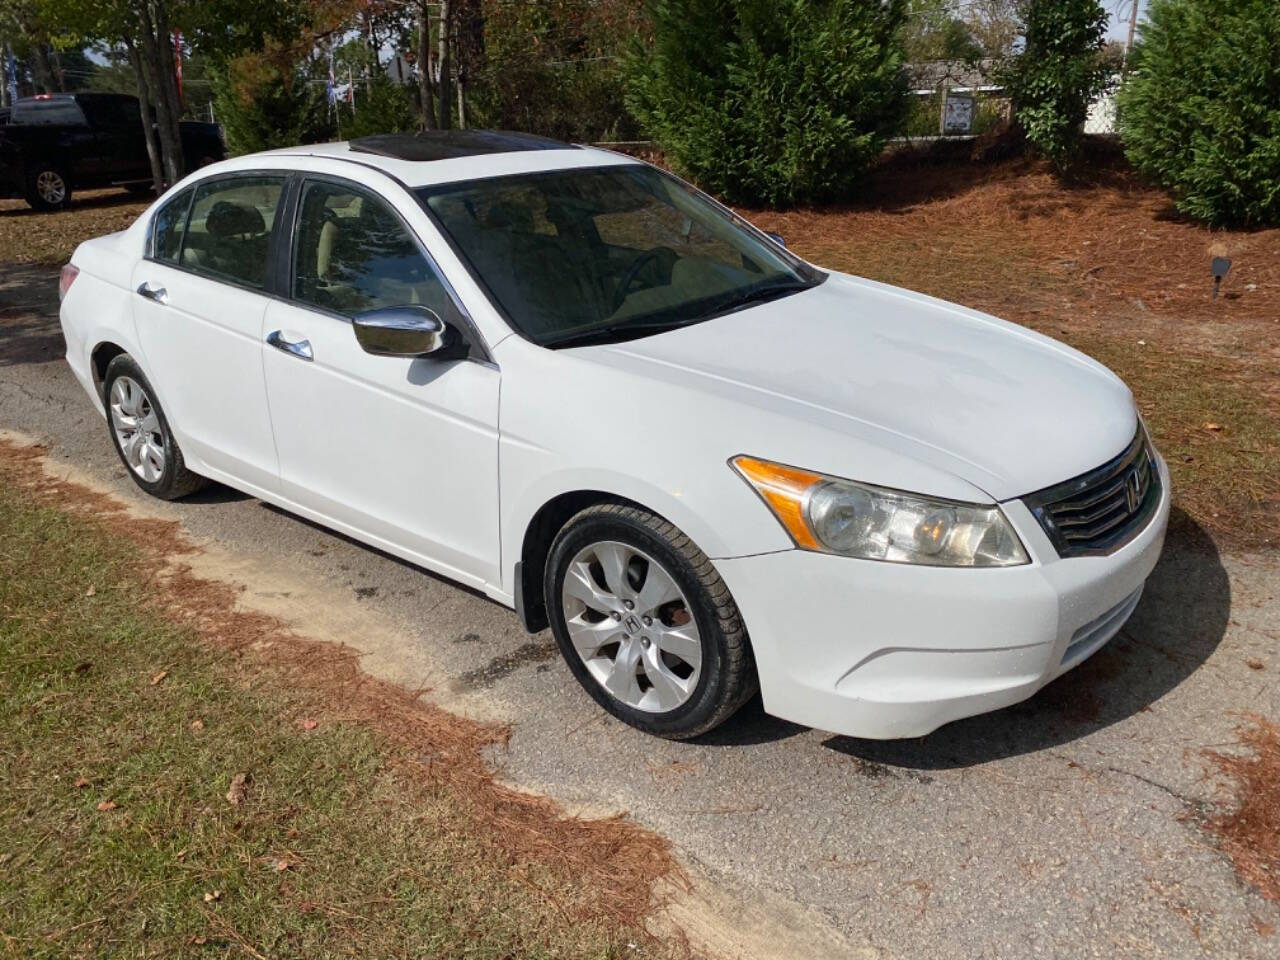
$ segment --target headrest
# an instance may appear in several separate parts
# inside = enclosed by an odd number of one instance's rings
[[[223,200],[215,203],[206,218],[206,229],[209,234],[221,237],[226,237],[262,234],[266,232],[266,224],[260,211],[255,207],[244,202]]]

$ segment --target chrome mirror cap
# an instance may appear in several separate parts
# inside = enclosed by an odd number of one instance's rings
[[[353,326],[356,338],[363,350],[372,355],[402,357],[421,357],[438,353],[446,347],[449,327],[433,310],[417,305],[373,309],[353,316]]]

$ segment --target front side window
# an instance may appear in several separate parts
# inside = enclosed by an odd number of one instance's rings
[[[194,189],[188,188],[167,202],[155,216],[153,223],[153,250],[152,255],[155,259],[166,263],[177,264],[186,227],[188,212]]]
[[[293,277],[293,296],[296,300],[347,316],[378,308],[412,305],[426,306],[442,317],[450,316],[452,304],[443,282],[401,219],[380,199],[355,187],[324,181],[309,181],[304,185],[298,218]]]
[[[622,340],[705,320],[748,305],[788,295],[821,282],[825,276],[751,230],[704,195],[650,166],[628,164],[510,176],[423,188],[417,192],[503,312],[529,340],[551,346]]]
[[[264,289],[266,281],[270,236],[285,181],[285,177],[263,176],[246,176],[212,180],[197,185],[185,234],[181,241],[180,265],[195,272],[255,289]]]

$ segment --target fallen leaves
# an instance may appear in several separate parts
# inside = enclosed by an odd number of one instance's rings
[[[94,585],[90,585],[86,591],[84,595],[87,599],[93,597],[96,593],[96,589]]]
[[[74,787],[78,789],[83,789],[88,787],[91,785],[91,781],[83,777],[79,777],[74,783]]]
[[[1203,424],[1205,431],[1212,432],[1222,432],[1224,428],[1221,424],[1214,422],[1207,422]]]
[[[108,812],[117,809],[118,805],[116,802],[109,800],[99,801],[97,805],[97,810],[101,812]]]
[[[234,806],[242,805],[247,798],[250,776],[246,773],[237,773],[232,778],[225,799]]]
[[[194,732],[201,732],[204,728],[204,721],[200,718],[195,718],[190,725],[190,729]]]
[[[203,896],[204,903],[212,903],[220,901],[222,897],[222,892],[218,890],[207,891]]]
[[[150,686],[156,686],[162,682],[168,675],[168,670],[164,669],[153,675],[150,681]]]
[[[318,726],[318,721],[311,719],[304,719],[299,722],[303,730],[310,731],[315,730]]]

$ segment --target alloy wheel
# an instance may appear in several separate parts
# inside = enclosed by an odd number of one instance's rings
[[[123,457],[132,471],[148,483],[156,483],[163,475],[168,462],[161,425],[153,404],[143,387],[129,376],[118,376],[111,386],[109,408],[112,427]]]
[[[569,639],[591,675],[612,697],[632,708],[653,713],[666,713],[686,703],[697,687],[703,660],[701,638],[689,601],[669,571],[658,561],[639,549],[615,540],[592,543],[575,554],[565,573],[561,601]]]
[[[56,206],[64,202],[66,195],[66,185],[62,176],[54,171],[46,170],[38,173],[35,184],[37,193],[45,203]]]

